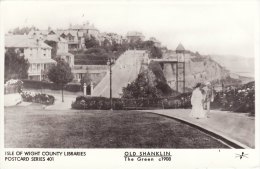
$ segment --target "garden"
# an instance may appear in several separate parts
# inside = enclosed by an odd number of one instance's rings
[[[249,113],[254,116],[255,112],[255,82],[251,82],[244,85],[237,87],[229,87],[223,91],[215,92],[215,99],[211,104],[211,108],[226,111]],[[191,108],[191,103],[190,101],[191,97],[191,93],[185,93],[172,97],[164,97],[158,98],[154,97],[150,98],[113,98],[113,103],[112,108],[116,110],[129,109],[173,109],[182,108],[186,109]],[[91,109],[106,110],[110,109],[110,99],[101,97],[92,97],[80,96],[76,98],[76,101],[72,103],[72,109]]]
[[[4,88],[5,94],[9,94],[16,93],[20,94],[23,101],[27,102],[31,102],[38,103],[46,105],[50,105],[54,104],[55,99],[54,96],[42,93],[39,93],[27,91],[23,91],[24,83],[23,81],[16,79],[11,79],[5,83]]]

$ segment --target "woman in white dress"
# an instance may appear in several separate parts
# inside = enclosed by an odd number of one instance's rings
[[[191,100],[192,109],[190,115],[190,116],[198,119],[200,118],[204,118],[206,117],[205,112],[203,108],[204,96],[202,92],[202,87],[201,83],[197,83],[192,93]]]

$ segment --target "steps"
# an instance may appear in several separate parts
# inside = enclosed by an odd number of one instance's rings
[[[113,98],[117,98],[121,97],[123,87],[125,87],[136,79],[140,71],[143,60],[148,58],[148,54],[147,51],[143,50],[128,50],[120,56],[116,61],[114,65],[112,65],[112,96]],[[94,96],[110,97],[110,74],[109,69],[107,73],[105,76],[98,85],[94,88],[93,95]]]

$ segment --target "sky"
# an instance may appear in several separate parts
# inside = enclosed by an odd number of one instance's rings
[[[143,33],[148,40],[151,37],[155,37],[170,49],[175,49],[180,42],[187,50],[196,51],[202,54],[212,54],[235,55],[246,57],[254,57],[255,41],[255,37],[260,35],[256,28],[259,28],[259,1],[250,0],[230,1],[223,2],[219,1],[153,1],[148,3],[147,1],[125,1],[111,1],[107,2],[97,1],[80,1],[74,2],[70,1],[40,1],[34,2],[2,1],[1,12],[4,32],[17,27],[29,26],[33,25],[41,29],[47,29],[49,25],[52,29],[61,28],[66,28],[71,24],[80,24],[83,22],[88,21],[93,24],[102,32],[114,32],[125,36],[128,31],[139,31]]]

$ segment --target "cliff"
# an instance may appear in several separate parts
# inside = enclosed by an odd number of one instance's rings
[[[186,91],[188,88],[188,90],[194,87],[198,82],[202,83],[209,82],[218,82],[229,77],[229,71],[208,56],[203,56],[197,53],[195,53],[188,51],[186,51],[180,54],[184,57],[185,63],[185,85]],[[176,80],[177,82],[176,75],[178,71],[179,81],[182,80],[183,74],[183,70],[179,70],[177,71],[176,65],[169,63],[164,63],[163,70],[164,75],[169,86],[174,90],[176,90]],[[178,57],[175,51],[171,51],[170,54],[168,52],[165,56],[166,59],[175,59]]]

